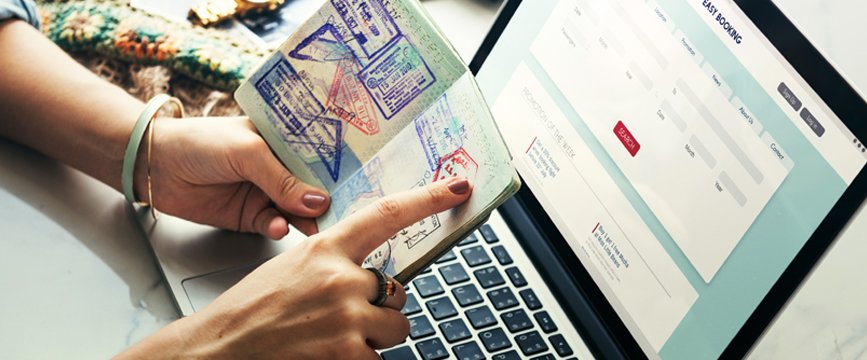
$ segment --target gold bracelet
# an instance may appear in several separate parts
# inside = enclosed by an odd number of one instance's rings
[[[148,125],[148,132],[149,130],[147,149],[147,156],[146,171],[147,183],[148,201],[151,211],[152,218],[156,221],[158,216],[154,201],[153,200],[152,181],[151,168],[152,148],[154,133],[154,125],[156,117],[152,117]]]
[[[146,169],[148,201],[151,212],[152,218],[156,221],[158,217],[158,213],[153,198],[152,166],[152,155],[153,141],[155,129],[156,114],[149,119],[148,129],[147,156]],[[182,104],[175,98],[173,98],[175,106],[175,116],[182,118],[184,117],[184,109]]]

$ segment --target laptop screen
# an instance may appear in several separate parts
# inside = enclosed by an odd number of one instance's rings
[[[586,269],[646,355],[666,359],[706,358],[719,356],[867,162],[867,150],[733,2],[721,0],[655,0],[648,1],[534,0],[521,3],[477,74],[478,79],[521,175],[574,253],[574,266]]]

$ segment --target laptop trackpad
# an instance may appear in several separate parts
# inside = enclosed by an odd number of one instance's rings
[[[183,280],[182,285],[194,311],[197,312],[207,306],[221,294],[235,284],[261,264],[262,262],[241,267],[224,270]]]

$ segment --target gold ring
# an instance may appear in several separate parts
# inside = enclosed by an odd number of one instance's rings
[[[386,287],[386,295],[390,297],[395,295],[396,290],[396,286],[395,282],[391,279],[390,278],[387,282]]]

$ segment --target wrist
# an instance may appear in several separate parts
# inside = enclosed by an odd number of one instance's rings
[[[143,201],[150,204],[152,208],[154,204],[151,192],[151,156],[157,116],[166,105],[171,105],[174,109],[174,116],[183,118],[184,114],[183,105],[177,98],[164,94],[159,94],[150,99],[136,121],[132,131],[124,154],[121,178],[122,191],[128,202]],[[156,212],[153,208],[152,214],[156,220]]]
[[[157,332],[148,336],[132,346],[126,349],[115,357],[115,359],[173,359],[190,358],[194,357],[187,335],[193,333],[188,331],[189,318],[182,318],[172,322]]]

